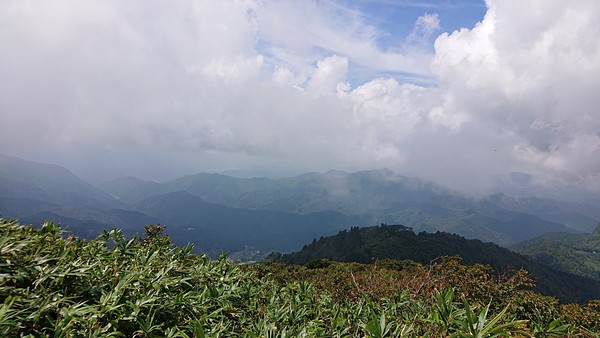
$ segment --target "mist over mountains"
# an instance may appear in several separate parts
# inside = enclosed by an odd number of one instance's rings
[[[477,198],[451,190],[433,182],[400,175],[388,169],[354,172],[330,171],[283,178],[239,178],[218,174],[194,174],[163,183],[140,180],[134,177],[126,177],[92,186],[61,166],[32,162],[6,156],[0,156],[0,214],[34,224],[47,220],[55,220],[77,235],[91,237],[113,227],[121,227],[127,234],[142,233],[144,225],[162,223],[177,243],[195,242],[198,250],[216,253],[222,251],[232,252],[254,248],[262,252],[273,250],[286,252],[296,250],[312,240],[352,226],[362,227],[382,223],[404,224],[418,231],[443,231],[507,246],[549,232],[592,232],[600,218],[600,208],[590,204],[532,197],[513,197],[503,194]]]
[[[60,1],[0,0],[0,305],[0,336],[332,336],[595,336],[600,332],[600,113],[600,0],[525,0],[307,0]]]

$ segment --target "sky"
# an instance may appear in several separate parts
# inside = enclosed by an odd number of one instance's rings
[[[129,175],[160,181],[186,174],[227,170],[249,170],[283,174],[334,169],[349,171],[388,168],[400,173],[430,179],[462,191],[484,193],[516,172],[528,179],[526,184],[600,192],[600,2],[596,0],[210,0],[55,1],[2,0],[0,10],[0,153],[30,160],[60,164],[94,182]]]

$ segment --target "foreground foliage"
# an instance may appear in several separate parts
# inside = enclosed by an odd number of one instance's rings
[[[593,306],[560,305],[554,299],[521,289],[531,282],[524,271],[495,277],[486,266],[466,266],[452,258],[426,266],[411,262],[386,261],[373,265],[334,263],[319,260],[306,267],[277,264],[248,267],[236,265],[224,257],[214,260],[205,255],[193,255],[190,247],[174,247],[159,227],[147,227],[146,238],[128,240],[118,231],[107,232],[95,240],[85,241],[75,238],[64,239],[60,229],[52,223],[45,223],[39,230],[7,220],[0,221],[0,336],[105,337],[372,337],[487,337],[510,336],[539,337],[562,336],[599,337],[594,332],[600,331],[600,314]]]

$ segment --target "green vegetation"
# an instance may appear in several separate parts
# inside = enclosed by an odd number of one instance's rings
[[[430,265],[407,261],[382,261],[375,265],[317,261],[306,267],[280,264],[247,266],[236,265],[224,257],[214,260],[205,255],[191,254],[191,247],[174,247],[159,225],[146,227],[146,237],[127,239],[116,229],[90,241],[64,236],[53,223],[45,223],[38,229],[0,218],[0,336],[61,337],[376,337],[501,337],[558,337],[565,336],[596,337],[600,327],[599,301],[588,305],[561,305],[555,299],[522,289],[532,282],[525,271],[516,271],[497,276],[485,265],[462,265],[456,258],[448,258]]]
[[[556,268],[560,270],[587,277],[600,281],[600,223],[592,234],[581,234],[549,233],[529,241],[521,243],[514,248],[517,252],[531,257],[536,261]]]
[[[383,225],[374,227],[356,228],[341,231],[336,235],[315,240],[298,252],[278,256],[272,255],[269,259],[290,264],[305,264],[312,260],[327,259],[335,261],[369,263],[382,259],[411,260],[426,264],[442,256],[459,255],[466,264],[482,263],[489,265],[497,272],[512,268],[517,269],[523,268],[530,272],[537,281],[536,291],[544,294],[558,297],[561,301],[585,303],[590,299],[600,298],[600,283],[590,279],[556,270],[539,263],[531,261],[528,257],[512,252],[493,243],[484,243],[478,240],[469,240],[457,235],[439,232],[435,233],[422,233],[416,234],[409,228],[397,225]]]

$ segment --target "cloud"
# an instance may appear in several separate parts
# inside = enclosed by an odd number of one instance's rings
[[[583,1],[576,4],[557,1],[550,1],[539,7],[535,2],[512,2],[488,1],[488,11],[483,21],[471,30],[465,29],[438,37],[435,44],[436,55],[431,67],[438,77],[440,91],[444,92],[445,102],[442,106],[443,115],[460,120],[460,125],[478,125],[495,134],[503,136],[512,169],[578,181],[582,186],[597,179],[600,172],[589,156],[595,155],[599,149],[597,141],[600,122],[596,92],[600,89],[600,79],[591,74],[600,74],[600,41],[594,38],[600,28],[595,19],[600,13],[600,6],[594,1]]]
[[[427,13],[417,18],[414,27],[412,31],[407,38],[405,44],[405,48],[409,49],[413,49],[415,48],[427,50],[432,38],[434,34],[440,30],[440,21],[438,13]]]
[[[256,1],[251,8],[252,18],[256,24],[259,48],[269,61],[275,65],[292,69],[295,73],[309,72],[316,61],[334,55],[347,57],[355,68],[367,68],[371,71],[404,73],[423,78],[430,78],[427,59],[415,58],[389,48],[382,48],[378,43],[378,39],[386,34],[368,22],[363,15],[330,1],[312,1]]]
[[[317,95],[333,94],[349,86],[350,85],[345,82],[348,69],[348,60],[347,58],[334,55],[317,62],[317,66],[306,86],[307,91],[312,92]]]
[[[140,172],[139,166],[172,161],[173,170],[157,170],[161,175],[190,173],[194,171],[275,166],[305,170],[391,168],[401,172],[437,180],[459,189],[482,191],[491,187],[494,177],[516,171],[534,174],[540,183],[555,182],[600,190],[600,124],[599,111],[600,74],[599,5],[596,1],[487,1],[487,15],[472,28],[439,34],[441,16],[428,12],[415,19],[412,34],[394,48],[380,46],[379,40],[386,32],[358,12],[332,2],[239,0],[166,2],[160,1],[104,1],[100,2],[11,0],[0,3],[0,112],[0,152],[41,160],[67,161],[89,176],[91,171]],[[104,165],[90,163],[94,158],[110,158]],[[351,81],[360,72],[361,83]]]

